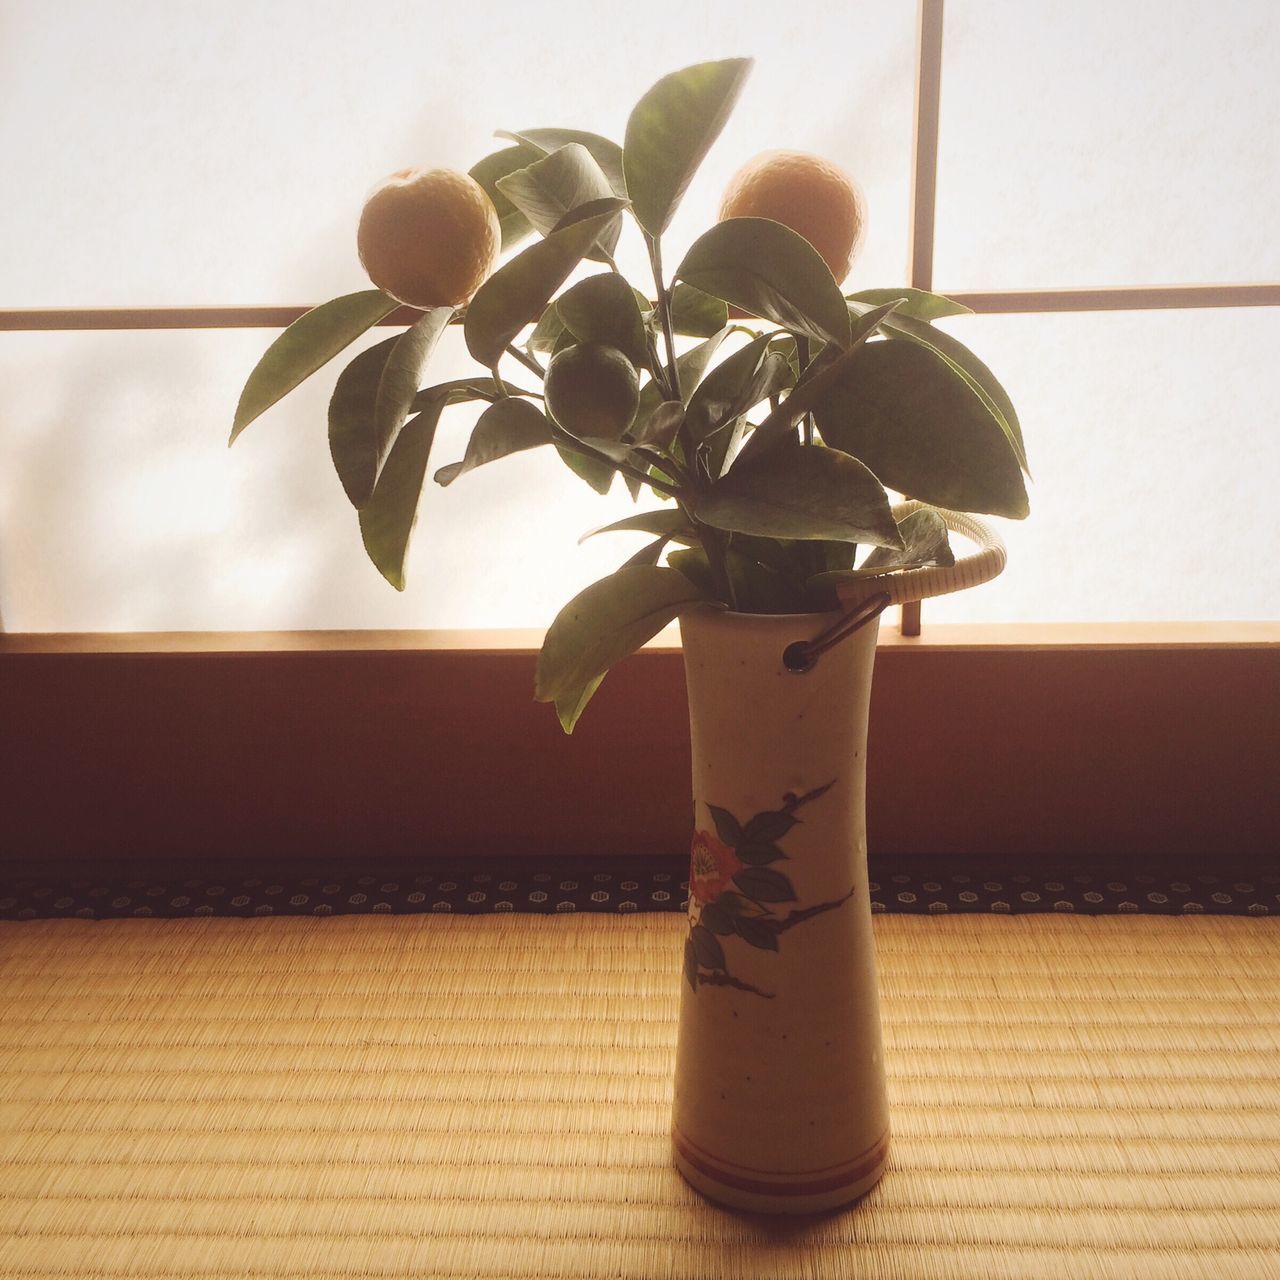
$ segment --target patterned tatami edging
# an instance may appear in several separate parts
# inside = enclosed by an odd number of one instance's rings
[[[431,912],[455,914],[682,911],[686,902],[685,859],[576,859],[555,861],[508,859],[425,860],[407,871],[307,875],[299,869],[277,875],[215,878],[187,876],[53,882],[26,877],[0,880],[0,920],[283,916]],[[1280,916],[1280,866],[1259,872],[1200,874],[1102,870],[1006,874],[971,865],[954,870],[947,868],[903,871],[900,864],[873,863],[869,888],[874,912],[917,914],[1019,914],[1051,912],[1097,915],[1130,913]]]

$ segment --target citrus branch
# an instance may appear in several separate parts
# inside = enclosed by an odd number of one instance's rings
[[[668,384],[674,399],[683,400],[676,356],[671,311],[670,293],[663,278],[660,243],[657,237],[646,235],[645,238],[658,296],[657,301],[664,334],[669,366]]]
[[[515,359],[540,378],[545,377],[545,371],[541,364],[531,355],[519,349],[513,344],[508,344],[506,350]]]

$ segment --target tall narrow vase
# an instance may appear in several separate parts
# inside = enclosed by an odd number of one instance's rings
[[[705,611],[682,618],[691,730],[695,818],[672,1136],[677,1168],[705,1196],[733,1208],[778,1213],[816,1213],[851,1202],[869,1190],[883,1174],[888,1148],[888,1120],[866,862],[864,803],[866,731],[877,627],[874,620],[821,655],[809,671],[796,674],[782,660],[788,645],[816,637],[835,620],[831,615],[760,616]]]

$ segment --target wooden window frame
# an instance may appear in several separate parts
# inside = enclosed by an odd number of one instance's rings
[[[563,737],[550,709],[530,700],[538,635],[530,632],[353,632],[0,635],[0,870],[101,871],[161,863],[256,866],[491,854],[636,856],[679,852],[688,840],[689,759],[680,650],[669,632],[612,672],[573,738]],[[1280,844],[1280,623],[952,626],[921,627],[919,608],[904,608],[899,634],[881,629],[869,749],[869,846],[878,854],[1030,859],[1221,860],[1233,866],[1274,859]],[[984,313],[1280,305],[1278,283],[959,293],[956,299]],[[920,0],[909,282],[931,288],[944,0]],[[307,309],[299,306],[0,310],[0,330],[284,327]]]

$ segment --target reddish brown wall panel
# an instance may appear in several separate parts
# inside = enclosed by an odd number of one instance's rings
[[[644,651],[611,673],[573,738],[563,737],[550,708],[532,702],[533,654],[453,651],[36,652],[0,649],[0,862],[8,866],[117,865],[178,859],[187,864],[403,859],[430,854],[670,854],[685,849],[689,832],[688,751],[680,657],[671,651]],[[873,853],[1094,857],[1265,856],[1280,848],[1280,649],[1273,647],[952,649],[888,645],[878,655],[869,752],[869,837]]]

